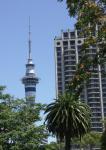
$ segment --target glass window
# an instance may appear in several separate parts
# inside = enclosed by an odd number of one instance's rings
[[[64,38],[68,38],[68,32],[64,32],[63,35]]]
[[[75,49],[75,46],[71,46],[71,49]]]
[[[70,52],[71,54],[75,54],[75,50],[71,50]]]
[[[68,41],[63,41],[63,46],[68,46]]]
[[[80,40],[78,40],[78,44],[81,44],[83,42]]]
[[[64,46],[64,50],[68,50],[68,46]]]
[[[70,45],[75,45],[75,40],[71,40],[70,43]]]
[[[82,46],[80,45],[77,46],[78,51],[80,51],[82,48]]]
[[[60,42],[57,42],[57,45],[60,45]]]
[[[31,91],[36,91],[36,88],[34,87],[26,87],[25,90],[26,92]]]
[[[57,56],[61,56],[61,52],[57,52]]]
[[[56,47],[57,52],[58,51],[61,51],[61,47]]]
[[[75,32],[70,32],[70,35],[72,39],[75,38]]]
[[[58,87],[58,90],[62,90],[62,87]]]
[[[58,61],[60,62],[61,61],[61,57],[58,57],[57,60]]]
[[[61,72],[61,68],[56,69],[59,71],[57,72]]]

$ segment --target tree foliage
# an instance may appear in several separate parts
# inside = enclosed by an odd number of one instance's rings
[[[74,94],[66,93],[64,95],[60,95],[58,99],[54,100],[56,101],[48,105],[45,111],[46,115],[46,124],[48,131],[57,136],[60,140],[61,141],[65,140],[65,150],[70,150],[71,145],[70,144],[72,138],[77,137],[81,138],[84,134],[88,132],[90,128],[90,111],[88,106],[77,99],[76,100],[76,96]]]
[[[98,64],[104,65],[104,62],[106,62],[106,0],[66,0],[67,7],[70,17],[75,17],[76,19],[77,20],[75,25],[76,29],[80,31],[80,36],[84,38],[85,38],[84,42],[81,49],[82,54],[82,58],[79,62],[75,76],[71,82],[70,87],[71,90],[75,89],[77,94],[81,94],[80,93],[83,88],[83,84],[82,83],[90,78],[93,72],[95,72],[95,68],[98,67]],[[95,54],[93,57],[89,57],[88,51],[89,47],[92,47],[95,46],[97,50]],[[102,75],[105,75],[106,73],[102,71]],[[65,0],[57,0],[61,2]]]
[[[97,132],[92,131],[84,135],[81,139],[75,138],[73,139],[72,143],[75,144],[80,145],[80,148],[86,149],[90,149],[91,150],[95,147],[100,147],[100,141],[102,133],[99,133]]]
[[[37,125],[37,122],[41,120],[40,116],[40,112],[43,108],[43,105],[39,104],[37,104],[33,107],[28,107],[23,100],[17,99],[16,100],[8,94],[3,94],[4,87],[0,87],[0,149],[3,150],[37,150],[42,143],[43,145],[46,141],[47,135],[44,125]]]
[[[106,150],[106,120],[104,121],[105,123],[104,122],[105,126],[105,129],[101,137],[101,150]]]
[[[59,143],[51,142],[51,143],[43,145],[40,147],[40,150],[64,150],[64,144],[63,143]]]
[[[91,132],[85,135],[84,136],[81,140],[81,143],[82,147],[86,147],[84,148],[90,147],[90,150],[94,147],[97,146],[95,147],[100,147],[100,143],[101,133],[95,132]]]

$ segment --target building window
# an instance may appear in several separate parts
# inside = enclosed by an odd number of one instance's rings
[[[59,62],[61,62],[61,57],[58,57],[57,60]]]
[[[70,32],[70,36],[72,39],[75,38],[75,32]]]
[[[75,54],[75,50],[71,50],[70,52],[71,54]],[[74,48],[75,48],[75,47],[74,46]]]
[[[32,91],[36,91],[36,88],[34,87],[26,87],[25,90],[25,92]]]
[[[60,45],[60,42],[57,42],[57,45]]]
[[[75,46],[71,46],[71,49],[75,49]]]
[[[68,41],[63,41],[63,46],[68,46]]]
[[[80,40],[78,40],[78,44],[81,44],[83,42]]]
[[[68,50],[70,51],[66,51],[65,50],[64,55],[68,55],[75,54],[75,50]]]
[[[68,32],[64,32],[63,35],[64,38],[68,38]]]
[[[69,53],[70,52],[66,51],[65,50],[64,55],[68,55]]]
[[[76,67],[74,66],[66,66],[64,71],[75,70],[76,70]]]
[[[70,45],[75,45],[75,40],[71,40],[70,43]]]
[[[82,46],[80,45],[77,46],[78,51],[80,51],[82,48]]]
[[[81,30],[79,31],[77,31],[77,37],[80,38],[84,37],[84,36]]]
[[[92,49],[92,53],[96,53],[97,50],[96,49]]]
[[[58,81],[58,86],[61,87],[62,86],[62,82]]]
[[[75,56],[71,56],[71,59],[74,60],[76,59]]]
[[[58,72],[58,76],[61,77],[61,72]]]
[[[103,97],[106,97],[106,93],[103,93]]]
[[[72,61],[65,61],[65,63],[63,64],[68,65],[76,65],[76,61],[74,60]]]
[[[68,50],[68,46],[64,46],[64,50]]]
[[[94,122],[100,122],[100,118],[91,118],[91,121]],[[93,109],[95,109],[94,107]]]
[[[58,91],[59,89],[61,92],[62,88],[63,87],[58,87]]]
[[[60,66],[61,66],[61,62],[58,62],[57,65]]]
[[[56,49],[59,53],[61,51],[61,47],[56,47]]]
[[[106,93],[106,89],[103,89],[103,92]]]
[[[58,68],[57,71],[60,72],[62,71],[61,68]]]
[[[57,52],[57,56],[61,56],[61,52]]]

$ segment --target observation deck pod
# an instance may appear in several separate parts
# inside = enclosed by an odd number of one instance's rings
[[[36,77],[35,76],[35,75],[30,76],[32,75],[27,76],[27,75],[22,78],[22,83],[25,85],[37,85],[35,84],[39,83],[39,79]]]

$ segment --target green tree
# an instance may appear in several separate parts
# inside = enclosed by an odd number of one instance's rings
[[[51,143],[43,145],[40,147],[40,150],[64,150],[64,144],[63,143],[59,143],[51,142]]]
[[[3,150],[38,150],[40,146],[46,142],[47,134],[44,125],[37,125],[37,122],[41,120],[40,116],[40,112],[43,108],[44,107],[40,104],[34,104],[36,105],[32,107],[28,107],[23,100],[16,99],[16,100],[8,94],[3,94],[4,87],[0,87],[0,149]]]
[[[100,142],[101,136],[102,134],[97,132],[91,131],[93,132],[90,132],[84,135],[81,139],[75,138],[74,138],[72,142],[74,143],[72,144],[75,144],[80,145],[80,149],[87,149],[91,150],[95,147],[100,147]]]
[[[105,127],[105,129],[101,137],[101,141],[100,139],[101,143],[101,150],[106,150],[106,120],[104,121]]]
[[[57,136],[60,140],[61,141],[65,140],[65,150],[70,150],[71,146],[71,141],[73,137],[77,137],[81,138],[84,134],[88,132],[90,127],[90,111],[88,106],[80,101],[76,95],[72,94],[71,94],[67,92],[63,95],[60,95],[58,99],[54,100],[56,101],[48,105],[45,111],[46,115],[46,124],[48,131]]]
[[[76,90],[78,87],[82,88],[81,85],[82,82],[90,77],[92,72],[95,72],[94,68],[97,67],[97,64],[102,64],[103,66],[105,61],[106,63],[106,0],[66,0],[67,7],[70,17],[74,17],[76,18],[76,22],[75,26],[79,31],[80,29],[80,36],[85,38],[84,43],[82,46],[81,53],[82,51],[82,58],[79,63],[78,66],[77,71],[75,75],[75,77],[72,81],[73,85],[72,89],[74,89],[75,86]],[[89,48],[89,46],[96,46],[97,50],[95,55],[91,58],[87,53],[87,48]],[[106,72],[102,72],[102,75],[106,74]],[[60,2],[65,0],[57,0],[60,1]],[[91,68],[92,66],[92,70]]]
[[[85,135],[84,136],[81,140],[81,143],[83,147],[89,147],[90,150],[94,149],[92,148],[96,146],[96,147],[100,147],[100,143],[101,133],[95,132],[91,132]]]

